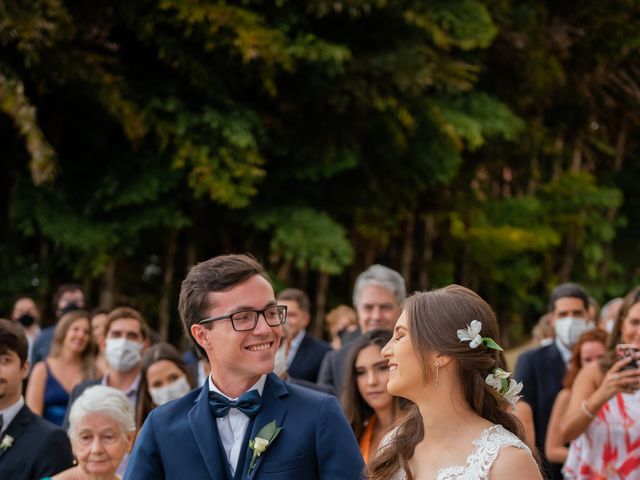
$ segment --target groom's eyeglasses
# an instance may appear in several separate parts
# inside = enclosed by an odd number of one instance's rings
[[[282,305],[274,305],[261,310],[245,310],[222,316],[203,319],[197,323],[200,324],[221,320],[230,319],[234,330],[237,331],[249,331],[255,328],[259,319],[259,315],[262,314],[267,324],[271,327],[275,327],[284,324],[286,320],[287,307]]]

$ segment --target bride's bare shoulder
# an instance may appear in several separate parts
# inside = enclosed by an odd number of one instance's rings
[[[542,478],[539,468],[531,453],[526,449],[510,446],[506,446],[501,449],[490,471],[490,479],[517,478],[525,480],[537,480]]]

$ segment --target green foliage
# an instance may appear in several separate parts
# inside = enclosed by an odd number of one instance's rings
[[[270,254],[274,257],[293,264],[297,269],[306,269],[335,275],[340,273],[353,262],[354,251],[347,237],[346,229],[324,212],[318,212],[308,208],[296,208],[255,218],[256,228],[271,231]]]
[[[5,236],[0,241],[0,274],[10,279],[1,289],[5,299],[26,290],[44,298],[57,283],[74,279],[93,289],[93,299],[109,283],[129,303],[155,307],[161,293],[174,299],[180,275],[193,262],[221,252],[250,251],[267,262],[278,284],[295,284],[341,302],[349,297],[350,282],[368,262],[379,262],[407,272],[410,288],[425,289],[456,281],[474,288],[491,303],[512,340],[518,340],[543,310],[548,289],[562,280],[582,281],[599,300],[626,292],[638,279],[638,132],[640,128],[640,74],[637,68],[640,3],[612,0],[596,4],[463,0],[426,2],[377,0],[242,2],[191,0],[76,2],[37,0],[0,3],[0,135]]]

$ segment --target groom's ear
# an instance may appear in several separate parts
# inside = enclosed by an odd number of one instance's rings
[[[203,325],[195,324],[190,327],[191,333],[196,342],[205,350],[209,349],[211,346],[208,335],[209,329]]]

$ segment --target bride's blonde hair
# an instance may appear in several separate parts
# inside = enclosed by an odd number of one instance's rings
[[[499,424],[523,440],[523,428],[518,419],[507,411],[507,402],[501,397],[496,397],[494,389],[485,382],[486,377],[495,367],[506,368],[504,358],[500,351],[487,348],[484,344],[472,349],[468,342],[460,342],[456,333],[458,329],[465,329],[473,319],[482,322],[481,336],[499,340],[498,324],[494,313],[489,305],[476,293],[460,285],[451,285],[444,288],[428,292],[418,292],[407,299],[404,305],[404,311],[407,316],[408,333],[415,350],[422,360],[424,377],[427,378],[429,369],[427,359],[428,354],[434,352],[451,357],[457,364],[457,376],[460,381],[464,398],[470,407],[480,416],[495,424]],[[406,472],[407,480],[413,480],[407,461],[412,457],[416,446],[424,437],[423,422],[417,407],[413,407],[407,419],[401,424],[391,442],[383,447],[371,463],[368,478],[375,480],[384,480],[392,477],[394,473],[402,468]]]

